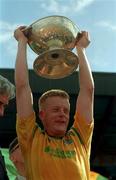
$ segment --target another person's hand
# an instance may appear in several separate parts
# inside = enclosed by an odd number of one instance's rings
[[[14,36],[17,41],[21,41],[21,40],[25,42],[29,41],[28,40],[24,34],[23,32],[26,27],[27,26],[21,26],[14,31]]]
[[[90,43],[90,37],[88,32],[84,31],[82,31],[82,32],[78,34],[76,41],[76,48],[80,48],[78,47],[82,48],[86,48]]]

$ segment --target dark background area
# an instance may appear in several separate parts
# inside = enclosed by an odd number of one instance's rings
[[[95,89],[94,112],[94,116],[95,124],[92,143],[91,160],[91,170],[98,172],[103,175],[111,179],[116,180],[116,73],[103,73],[93,72],[93,75],[95,83]],[[75,72],[71,75],[65,78],[56,80],[45,79],[36,75],[33,70],[29,71],[30,80],[30,84],[32,89],[34,100],[34,108],[37,115],[38,111],[38,99],[42,93],[49,89],[56,88],[65,90],[70,94],[71,112],[71,120],[69,126],[71,126],[74,113],[75,109],[76,98],[79,90],[78,76],[78,72]],[[8,147],[9,144],[16,135],[15,124],[16,126],[16,104],[15,99],[10,101],[9,106],[5,109],[5,113],[4,117],[0,117],[0,147]],[[14,83],[14,69],[0,69],[0,74],[7,78]],[[37,122],[40,124],[38,117],[37,118]]]

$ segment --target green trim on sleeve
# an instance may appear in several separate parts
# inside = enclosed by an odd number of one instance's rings
[[[34,138],[35,133],[38,128],[40,132],[40,133],[44,133],[46,132],[42,129],[40,128],[42,127],[38,127],[40,126],[36,123],[36,124],[32,131],[32,137]]]
[[[84,143],[78,131],[77,132],[77,128],[76,130],[73,126],[72,129],[74,132],[78,137],[81,144],[84,145]]]

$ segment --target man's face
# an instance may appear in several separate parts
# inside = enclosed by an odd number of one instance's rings
[[[0,95],[0,116],[3,116],[4,114],[5,105],[8,105],[9,99],[10,98],[6,95]]]
[[[44,126],[45,130],[48,134],[48,135],[57,137],[61,137],[65,135],[69,121],[70,106],[69,101],[68,99],[57,96],[53,96],[55,97],[48,97],[45,102],[45,108],[40,113],[40,119],[41,119]]]

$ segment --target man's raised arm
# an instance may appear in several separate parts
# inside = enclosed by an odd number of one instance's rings
[[[78,94],[76,109],[79,115],[80,116],[88,122],[86,123],[90,123],[93,118],[93,108],[94,90],[94,84],[92,75],[91,71],[87,57],[85,53],[85,48],[89,45],[90,41],[89,33],[84,31],[81,34],[80,38],[78,39],[77,40],[76,46],[79,59],[79,79],[80,87],[79,96]]]
[[[33,109],[32,104],[31,91],[29,83],[28,69],[27,60],[27,39],[24,35],[23,31],[25,27],[23,26],[22,26],[15,30],[14,35],[15,38],[18,42],[18,47],[16,60],[15,71],[15,78],[16,92],[16,96],[17,112],[19,117],[23,117],[24,118],[28,116],[32,113]]]

